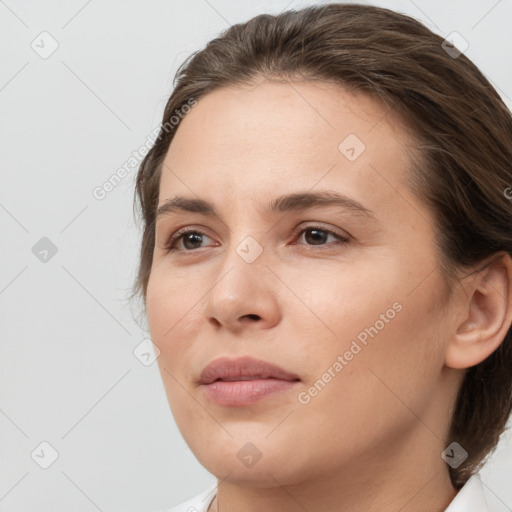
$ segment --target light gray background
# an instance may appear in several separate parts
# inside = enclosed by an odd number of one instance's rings
[[[135,169],[101,201],[93,197],[92,189],[103,184],[146,140],[159,123],[177,66],[190,54],[231,24],[264,12],[276,13],[287,7],[299,8],[313,2],[209,0],[172,1],[30,1],[0,0],[0,120],[1,164],[0,213],[2,261],[0,268],[0,511],[155,511],[190,498],[216,480],[196,460],[181,437],[171,416],[156,363],[145,367],[132,352],[147,335],[139,328],[125,299],[135,273],[140,235],[131,213]],[[460,1],[405,0],[373,2],[412,15],[443,36],[457,30],[468,42],[467,55],[477,64],[512,108],[512,0]],[[512,510],[512,453],[510,432],[484,471],[488,500],[500,510]],[[42,469],[30,456],[43,440],[51,444],[60,456],[48,469]],[[44,60],[31,48],[31,43],[48,46],[37,38],[45,30],[58,42],[58,49]],[[57,253],[44,264],[32,253],[33,246],[44,236],[57,246]],[[51,452],[39,447],[40,462]]]

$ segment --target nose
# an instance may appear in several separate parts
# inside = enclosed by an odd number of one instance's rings
[[[279,281],[267,266],[263,254],[255,261],[248,263],[233,250],[229,256],[225,258],[206,296],[203,312],[208,321],[216,329],[224,328],[234,332],[239,332],[245,329],[267,329],[276,325],[281,320],[281,312],[278,299]]]

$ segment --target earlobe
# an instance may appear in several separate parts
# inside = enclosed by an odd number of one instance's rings
[[[463,286],[466,292],[465,296],[459,298],[461,307],[464,311],[461,321],[459,316],[458,325],[454,325],[454,333],[447,346],[445,357],[445,365],[451,368],[458,369],[468,368],[478,364],[491,355],[503,341],[512,323],[512,260],[508,254],[493,259],[482,268],[471,275]]]

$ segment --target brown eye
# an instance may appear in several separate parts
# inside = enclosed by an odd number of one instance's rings
[[[342,245],[349,242],[348,238],[337,233],[332,230],[326,229],[319,226],[310,226],[303,228],[299,231],[299,240],[303,233],[305,242],[306,240],[306,245],[318,246],[322,247],[327,244],[329,236],[334,237],[336,244],[334,245]]]
[[[190,229],[186,228],[173,233],[167,243],[166,248],[168,252],[179,250],[185,250],[185,252],[190,252],[196,249],[200,248],[201,241],[201,237],[205,237],[209,238],[206,234],[198,230],[194,229]],[[176,246],[181,240],[183,245],[184,249],[177,249]]]

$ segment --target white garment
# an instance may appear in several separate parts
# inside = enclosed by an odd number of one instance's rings
[[[213,501],[217,493],[217,482],[211,486],[201,493],[193,498],[174,507],[161,512],[206,512],[208,508]]]
[[[459,491],[448,507],[444,512],[494,512],[488,508],[485,497],[483,484],[478,473],[469,478],[465,485]],[[163,512],[206,512],[216,495],[217,484],[215,483],[203,492],[191,499]]]
[[[459,491],[448,507],[444,512],[495,512],[488,507],[484,492],[484,487],[480,475],[477,473],[470,477],[463,487]]]

